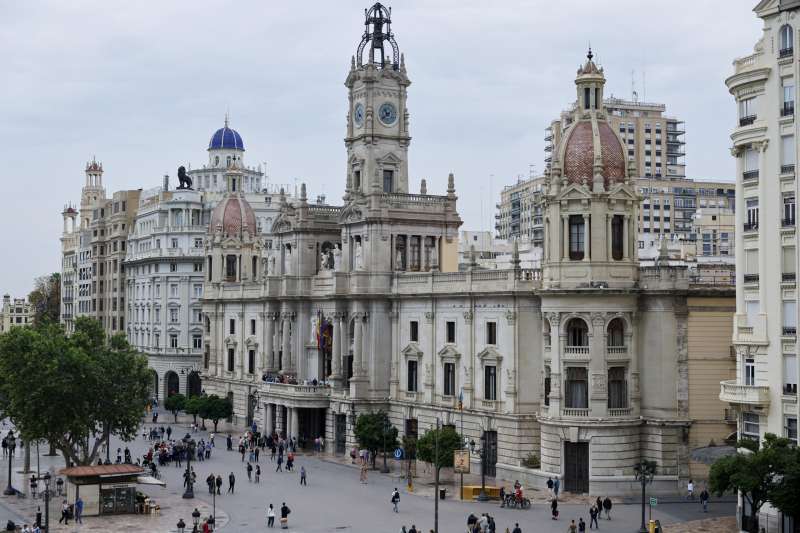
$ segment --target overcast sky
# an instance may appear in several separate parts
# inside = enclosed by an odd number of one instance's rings
[[[332,204],[340,204],[345,181],[345,119],[347,96],[343,82],[363,30],[364,1],[146,1],[72,0],[68,1],[4,1],[0,10],[0,153],[4,166],[0,276],[0,291],[23,297],[31,289],[33,276],[60,270],[61,210],[67,202],[79,203],[85,163],[94,155],[104,164],[106,191],[158,187],[165,172],[174,178],[179,164],[205,164],[208,139],[230,109],[231,124],[244,138],[247,165],[267,162],[270,181],[281,183],[307,182],[311,198],[323,192]],[[751,11],[756,0],[645,1],[637,0],[479,0],[391,1],[394,32],[412,81],[408,102],[411,118],[410,172],[412,193],[418,190],[419,178],[427,178],[429,193],[445,193],[447,172],[454,172],[464,229],[491,229],[500,189],[535,167],[537,174],[543,169],[544,128],[574,99],[574,76],[590,42],[607,76],[606,96],[631,97],[632,79],[641,100],[666,103],[668,114],[685,120],[688,177],[733,180],[734,164],[727,147],[736,109],[724,85],[733,58],[749,54],[760,33],[760,22]]]

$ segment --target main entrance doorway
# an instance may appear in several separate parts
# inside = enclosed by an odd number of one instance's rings
[[[346,426],[347,414],[337,414],[335,417],[335,453],[338,455],[344,455],[346,452],[346,441],[347,433]]]
[[[564,490],[568,492],[579,493],[589,493],[589,442],[564,442]]]
[[[486,453],[485,474],[489,477],[496,477],[497,449],[497,431],[487,431],[484,433],[485,439]]]

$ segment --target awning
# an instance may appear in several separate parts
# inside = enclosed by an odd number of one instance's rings
[[[137,476],[137,483],[145,485],[159,485],[163,487],[167,487],[165,482],[154,477],[145,475]]]

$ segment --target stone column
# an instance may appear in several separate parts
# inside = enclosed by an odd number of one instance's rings
[[[291,436],[297,441],[299,434],[299,408],[293,407],[291,410],[291,425],[290,423],[291,431]]]
[[[563,244],[562,259],[565,261],[569,259],[569,226],[568,215],[562,215],[562,236]]]
[[[236,349],[238,352],[237,362],[235,370],[237,379],[244,379],[246,364],[246,359],[248,356],[248,348],[244,341],[246,337],[245,333],[246,331],[246,327],[244,319],[244,313],[240,312],[237,315],[238,328],[237,332],[239,340]]]
[[[284,408],[284,432],[287,439],[291,437],[293,429],[292,426],[292,408],[288,406]]]
[[[346,376],[345,359],[344,359],[349,353],[349,326],[346,317],[346,313],[342,312],[340,315],[340,328],[341,338],[338,342],[336,338],[334,341],[340,344],[341,358],[341,372],[342,376]]]
[[[265,313],[265,328],[264,351],[266,362],[265,360],[266,371],[269,373],[274,372],[275,368],[274,341],[274,335],[275,313]]]
[[[549,400],[549,417],[559,417],[560,415],[562,393],[561,370],[560,356],[562,346],[566,345],[566,338],[561,335],[560,317],[558,313],[551,313],[549,317],[551,328],[550,332],[551,338],[551,384]]]
[[[440,266],[441,262],[439,255],[439,243],[440,237],[433,237],[433,244],[432,261],[431,270],[438,271],[442,268]]]
[[[588,263],[591,259],[590,233],[590,216],[587,214],[583,214],[584,226],[584,256],[583,261]]]
[[[353,372],[353,376],[362,376],[362,367],[363,363],[362,359],[363,339],[363,329],[362,314],[357,312],[354,319],[355,320],[354,335],[354,349]]]
[[[282,363],[282,371],[286,372],[291,369],[290,355],[290,341],[289,326],[290,322],[288,317],[288,313],[283,313],[281,337]]]
[[[265,417],[265,432],[268,436],[272,433],[273,425],[273,404],[269,403],[264,403]]]
[[[628,259],[630,255],[630,249],[631,245],[630,240],[630,236],[632,233],[629,227],[631,223],[631,218],[629,214],[624,215],[623,234],[623,259]]]
[[[364,376],[368,375],[369,364],[370,328],[369,317],[368,313],[364,313],[364,318],[362,328],[361,357],[361,375]]]
[[[613,215],[607,213],[606,218],[606,232],[607,252],[607,256],[606,260],[609,261],[613,260],[612,231],[613,224],[612,223],[613,219]],[[623,246],[627,246],[624,243]]]
[[[342,353],[341,334],[342,329],[341,324],[341,314],[337,312],[333,316],[333,329],[332,350],[331,373],[330,379],[334,388],[339,388],[341,384],[342,365],[341,362]]]

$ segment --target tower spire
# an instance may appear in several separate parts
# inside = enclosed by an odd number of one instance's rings
[[[224,127],[227,128],[229,127],[229,109],[226,109],[226,111],[224,121]]]

